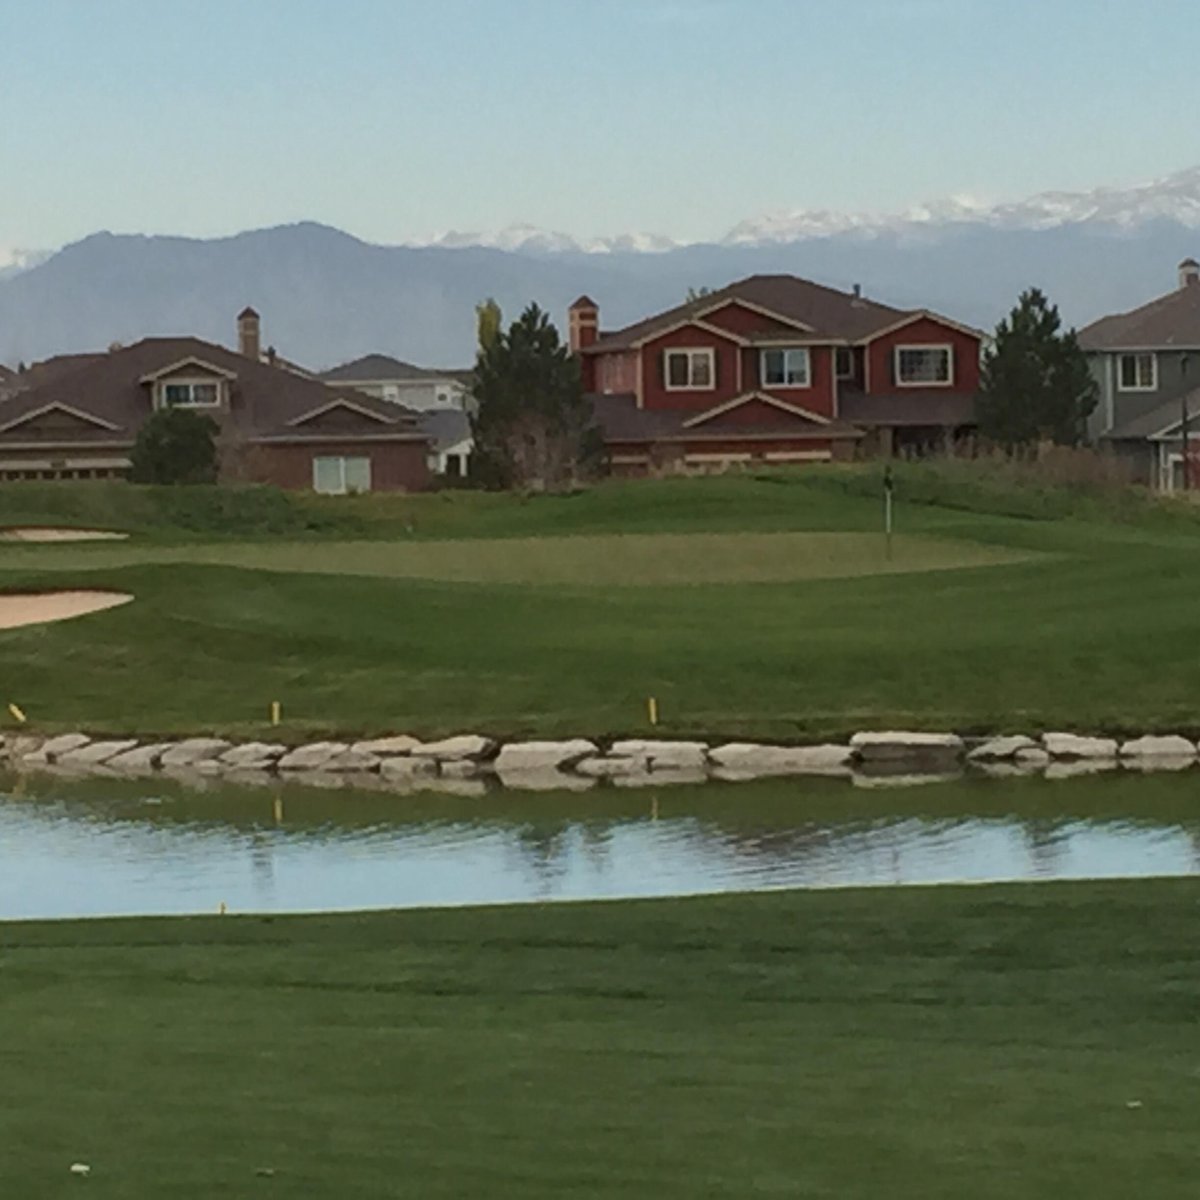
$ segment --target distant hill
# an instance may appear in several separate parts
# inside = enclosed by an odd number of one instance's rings
[[[98,233],[0,281],[0,361],[13,365],[53,354],[97,349],[155,334],[190,334],[231,344],[236,313],[249,302],[263,315],[265,341],[286,357],[317,370],[375,351],[428,366],[463,366],[474,357],[474,304],[494,294],[510,318],[534,299],[563,326],[566,306],[583,291],[600,302],[602,325],[611,329],[682,300],[689,287],[715,286],[754,272],[791,272],[845,289],[860,282],[869,296],[903,307],[927,307],[990,329],[1028,285],[1040,285],[1060,306],[1068,323],[1080,325],[1104,313],[1131,307],[1174,287],[1176,263],[1200,252],[1200,235],[1186,206],[1149,205],[1144,200],[1121,219],[1085,206],[1062,223],[971,218],[954,209],[947,216],[820,233],[775,225],[755,240],[744,227],[720,244],[654,249],[581,249],[534,241],[509,250],[480,245],[378,246],[321,224],[303,223],[208,240]]]

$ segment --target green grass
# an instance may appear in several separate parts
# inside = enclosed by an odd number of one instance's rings
[[[96,1200],[231,1197],[565,1197],[889,1197],[893,1200],[1194,1197],[1196,1109],[1200,1101],[1200,971],[1195,948],[1200,889],[1193,881],[769,895],[681,901],[306,918],[150,920],[1,926],[0,1056],[6,1097],[0,1129],[0,1187],[5,1195],[51,1200],[85,1191]],[[92,1165],[87,1181],[68,1175],[73,1161]]]
[[[121,544],[0,547],[0,588],[99,586],[131,591],[137,603],[75,621],[0,633],[0,704],[20,703],[38,728],[159,733],[210,730],[243,735],[259,733],[271,700],[283,702],[287,736],[403,730],[432,735],[476,727],[503,735],[642,733],[647,695],[658,698],[665,734],[802,738],[844,735],[861,726],[908,726],[976,731],[1064,726],[1125,732],[1174,729],[1200,734],[1200,655],[1193,651],[1200,580],[1200,519],[1187,507],[1050,490],[1044,516],[1013,515],[1027,494],[988,499],[995,485],[953,488],[952,472],[899,472],[898,535],[891,564],[883,557],[877,472],[861,470],[615,484],[573,496],[528,499],[461,493],[417,497],[283,498],[288,511],[320,513],[304,532],[203,535],[163,524]],[[27,521],[52,521],[55,512],[36,510],[37,488],[23,502]],[[158,493],[129,489],[128,504],[163,504]],[[65,488],[60,511],[90,492]],[[0,488],[0,509],[20,490]]]

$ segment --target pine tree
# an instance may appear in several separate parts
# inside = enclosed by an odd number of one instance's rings
[[[1073,329],[1063,332],[1059,312],[1036,287],[1023,293],[1009,316],[997,326],[993,346],[985,353],[978,410],[980,435],[1011,450],[1045,440],[1066,445],[1078,445],[1086,436],[1086,421],[1097,405],[1098,389]]]
[[[602,450],[590,403],[583,394],[578,361],[569,353],[547,315],[534,303],[505,331],[501,329],[479,347],[473,392],[475,404],[471,420],[474,443],[471,466],[473,476],[487,487],[551,490],[569,486],[596,468]]]

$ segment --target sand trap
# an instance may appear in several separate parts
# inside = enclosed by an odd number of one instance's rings
[[[122,605],[135,599],[132,595],[118,592],[77,590],[70,591],[17,594],[0,594],[0,629],[8,629],[37,624],[62,621]]]
[[[125,540],[130,536],[126,533],[101,530],[52,527],[11,527],[0,529],[0,541],[27,542],[57,542]]]

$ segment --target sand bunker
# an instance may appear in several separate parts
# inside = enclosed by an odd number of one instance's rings
[[[0,541],[19,542],[60,542],[125,540],[130,536],[126,533],[101,530],[52,527],[11,527],[0,529]]]
[[[77,590],[72,591],[14,594],[0,594],[0,629],[8,629],[31,625],[61,621],[119,606],[133,600],[133,595],[111,591]]]

